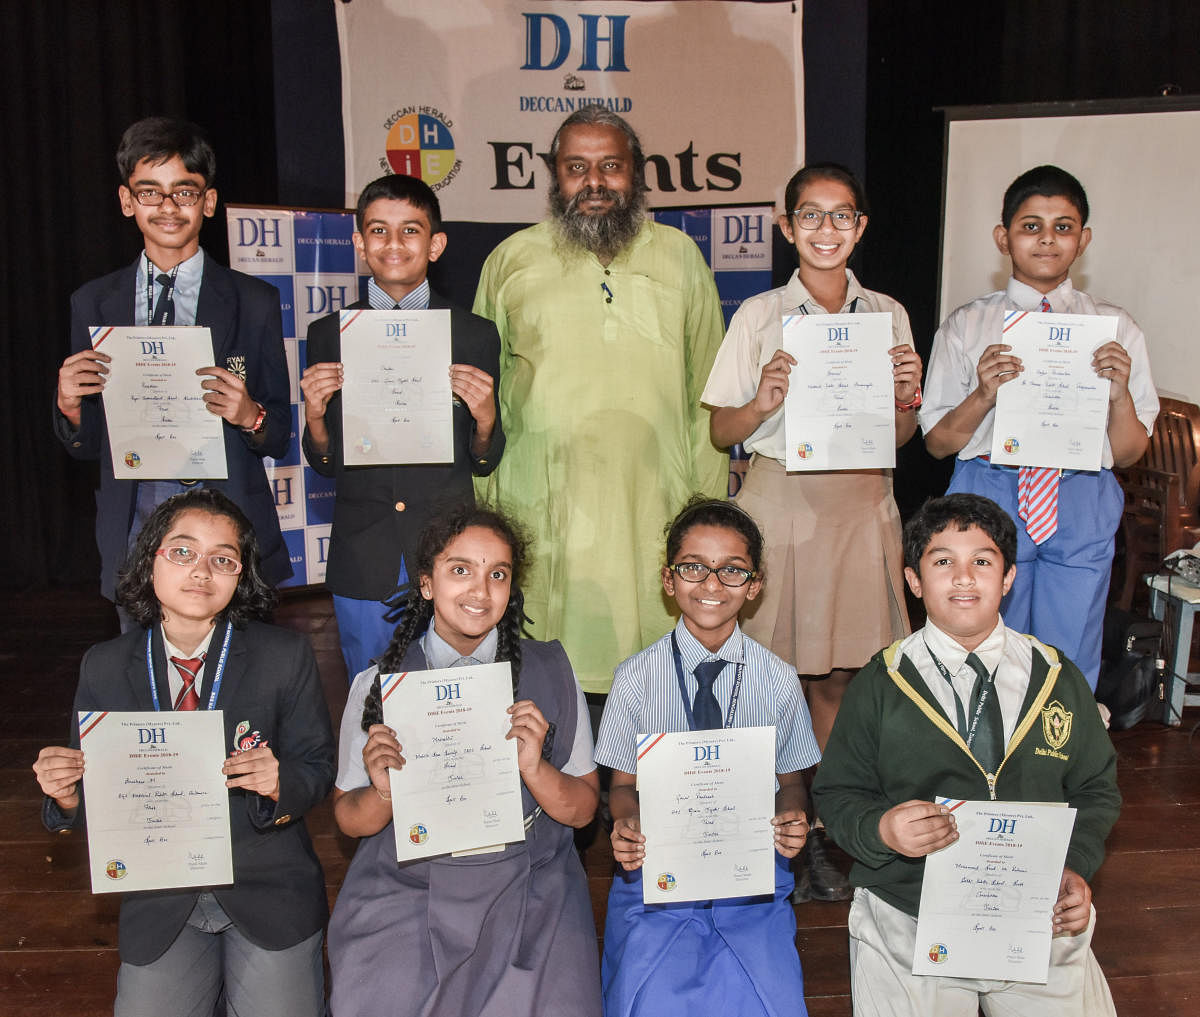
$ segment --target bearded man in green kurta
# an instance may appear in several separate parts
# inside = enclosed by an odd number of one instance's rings
[[[515,514],[534,536],[530,571],[522,585],[533,637],[562,640],[585,692],[607,693],[615,665],[661,636],[672,624],[659,577],[664,528],[694,491],[718,498],[728,491],[728,459],[710,443],[708,416],[699,399],[725,327],[713,276],[695,243],[681,231],[652,222],[645,213],[645,158],[635,132],[621,117],[594,105],[568,116],[553,139],[548,160],[554,172],[548,220],[510,236],[486,259],[473,310],[495,322],[501,338],[501,410],[509,440],[504,458],[491,477],[476,479],[477,495]]]

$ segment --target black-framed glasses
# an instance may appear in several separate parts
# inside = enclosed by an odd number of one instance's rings
[[[166,197],[170,197],[173,203],[179,207],[190,207],[196,205],[204,194],[207,188],[196,189],[192,188],[181,188],[166,193],[157,189],[140,189],[131,191],[139,205],[153,207],[161,205]]]
[[[715,573],[720,583],[724,586],[734,588],[741,587],[756,577],[756,572],[735,566],[727,565],[714,568],[699,562],[681,562],[670,566],[670,570],[686,582],[699,583],[705,581],[709,575]]]
[[[857,210],[843,209],[828,211],[810,207],[805,207],[793,210],[790,214],[800,229],[815,231],[823,225],[825,217],[828,216],[833,227],[840,231],[848,231],[854,229],[863,213]]]
[[[183,567],[192,567],[207,558],[211,571],[224,575],[237,575],[243,570],[242,562],[228,554],[218,551],[203,553],[184,544],[158,548],[155,553],[171,563]]]

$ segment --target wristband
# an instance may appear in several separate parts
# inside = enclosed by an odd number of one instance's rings
[[[266,417],[266,408],[261,404],[255,403],[258,407],[258,413],[253,425],[250,427],[240,429],[245,433],[252,436],[260,433],[264,430]]]
[[[895,402],[895,409],[899,412],[909,412],[922,406],[922,392],[920,386],[918,386],[911,401],[905,403]]]

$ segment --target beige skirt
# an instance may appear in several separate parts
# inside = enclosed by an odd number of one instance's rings
[[[754,454],[736,502],[758,522],[764,534],[764,583],[760,597],[742,612],[743,631],[806,675],[823,675],[835,669],[857,670],[876,652],[910,631],[903,593],[901,527],[889,470],[787,473],[778,461]]]

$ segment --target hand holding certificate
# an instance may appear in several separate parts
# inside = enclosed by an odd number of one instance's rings
[[[511,669],[507,661],[492,664],[380,675],[384,722],[396,731],[406,763],[402,769],[389,769],[397,859],[403,861],[524,840],[521,790],[516,741],[506,738],[510,727],[507,709],[512,703]]]
[[[642,832],[645,836],[645,858],[642,866],[643,900],[648,904],[762,895],[774,893],[774,834],[771,822],[775,798],[775,727],[750,727],[638,735],[637,776]]]
[[[805,471],[895,467],[895,406],[892,368],[887,352],[892,346],[892,315],[884,311],[858,314],[820,315],[791,314],[783,318],[784,349],[798,361],[784,402],[787,471]]]
[[[1053,913],[1076,810],[1062,805],[1001,802],[968,802],[938,799],[953,810],[960,838],[951,845],[926,856],[912,973],[918,974],[1045,983],[1049,964]]]
[[[1005,316],[1002,341],[1012,347],[1011,354],[1021,360],[1023,371],[997,388],[991,459],[993,463],[1014,466],[1033,466],[1093,471],[1101,468],[1109,405],[1109,380],[1097,376],[1092,364],[1094,350],[1115,338],[1119,320],[1116,316],[1059,314],[1046,312],[1009,311]]]
[[[79,712],[80,745],[87,756],[83,780],[92,886],[93,893],[165,889],[233,883],[228,793],[223,772],[224,734],[222,711],[199,710],[192,712]]]
[[[340,320],[343,373],[343,458],[346,466],[447,463],[453,462],[453,403],[449,375],[451,360],[450,312],[444,309],[401,311],[343,310]]]
[[[179,326],[91,327],[92,347],[110,356],[109,373],[102,393],[114,474],[119,479],[224,479],[228,477],[222,419],[207,409],[198,370],[213,366],[214,358],[210,332],[206,327]]]

